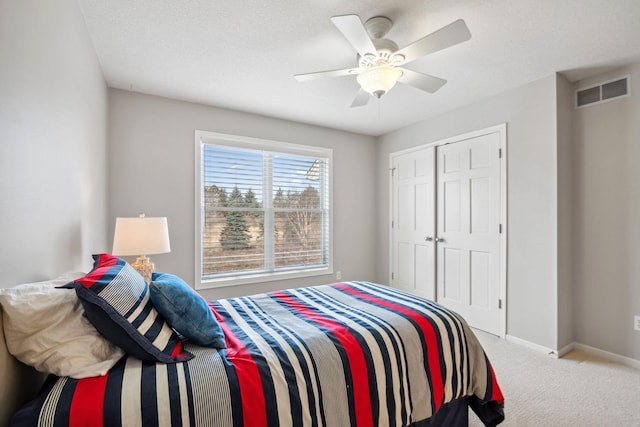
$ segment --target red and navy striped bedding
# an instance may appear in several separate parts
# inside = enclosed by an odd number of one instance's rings
[[[14,417],[14,425],[69,426],[406,426],[436,425],[453,411],[464,412],[469,404],[488,426],[502,422],[503,397],[485,353],[463,320],[434,303],[384,286],[361,282],[350,282],[214,301],[210,305],[223,329],[227,350],[217,350],[186,343],[185,348],[196,356],[192,360],[174,364],[146,362],[126,356],[106,376],[77,380],[66,378],[51,379],[42,394]],[[456,420],[466,419],[466,415],[454,414]]]

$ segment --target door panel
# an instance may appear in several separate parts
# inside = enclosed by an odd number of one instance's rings
[[[433,182],[427,182],[429,183],[416,184],[414,188],[415,192],[415,230],[434,230],[434,218],[435,214],[434,209],[434,205]]]
[[[457,232],[461,231],[461,226],[460,215],[462,210],[461,201],[461,183],[457,181],[444,182],[443,189],[443,195],[442,195],[444,207],[444,216],[442,217],[443,225],[443,231],[450,232]]]
[[[499,134],[493,133],[437,147],[437,190],[438,194],[437,209],[437,236],[439,240],[436,251],[437,265],[436,281],[438,302],[460,314],[473,326],[491,333],[500,334],[500,312],[498,305],[500,294],[500,186]]]
[[[414,265],[415,261],[413,244],[410,242],[398,242],[397,247],[397,258],[398,262],[396,270],[396,283],[399,288],[407,290],[414,290]]]
[[[471,292],[470,299],[470,305],[477,308],[489,309],[490,299],[490,282],[491,278],[490,274],[491,254],[486,252],[472,251],[470,255],[471,274],[470,275],[471,284],[470,288]]]
[[[428,265],[429,261],[434,255],[433,243],[429,242],[427,245],[423,244],[415,245],[415,260],[424,264],[427,264],[427,266],[416,265],[414,270],[415,274],[416,291],[430,299],[435,300],[435,266],[432,264]]]
[[[490,204],[491,190],[490,186],[491,182],[490,178],[486,177],[475,178],[470,181],[470,202],[471,206],[470,213],[470,233],[475,235],[482,234],[486,234],[490,232],[490,223],[491,217],[487,208]]]
[[[435,228],[435,149],[433,147],[395,156],[392,160],[392,210],[393,223],[392,230],[392,286],[435,300],[435,250],[433,240]]]
[[[413,185],[402,184],[397,187],[398,199],[397,204],[404,208],[398,210],[397,223],[397,228],[403,231],[412,229],[414,224],[415,210],[415,198]]]
[[[443,283],[442,290],[445,299],[458,303],[464,303],[461,299],[462,295],[461,289],[461,265],[463,265],[461,258],[461,251],[454,248],[445,248],[442,252],[442,260],[443,268],[440,274],[443,278]]]
[[[460,153],[456,152],[456,150],[449,150],[451,151],[443,155],[443,160],[442,164],[440,168],[444,173],[450,173],[459,171],[461,167],[461,160]]]

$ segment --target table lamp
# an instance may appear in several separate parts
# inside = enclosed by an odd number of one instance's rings
[[[116,256],[138,256],[135,262],[131,264],[145,279],[149,283],[151,280],[151,275],[155,269],[154,263],[150,261],[146,255],[167,253],[170,252],[170,245],[167,221],[167,217],[146,217],[143,213],[138,217],[116,217],[112,254]]]

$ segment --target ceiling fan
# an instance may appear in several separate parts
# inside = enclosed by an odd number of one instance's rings
[[[355,75],[361,87],[350,107],[366,106],[371,94],[379,98],[395,86],[397,81],[433,94],[447,82],[443,79],[404,68],[401,66],[432,53],[471,39],[470,31],[462,19],[457,20],[401,49],[393,40],[383,38],[392,27],[392,20],[383,16],[377,16],[369,19],[363,24],[358,15],[332,16],[331,21],[346,38],[358,53],[358,66],[354,68],[299,74],[293,76],[300,82],[329,77]]]

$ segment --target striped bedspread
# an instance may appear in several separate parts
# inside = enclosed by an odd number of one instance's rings
[[[223,329],[228,349],[220,351],[185,343],[186,349],[196,355],[191,361],[174,364],[156,364],[125,356],[106,376],[84,379],[52,378],[42,394],[14,417],[14,425],[71,426],[404,426],[441,425],[446,418],[439,414],[466,411],[467,403],[488,426],[501,422],[503,398],[490,364],[475,337],[463,320],[434,303],[384,286],[361,282],[349,282],[214,301],[210,303]]]

